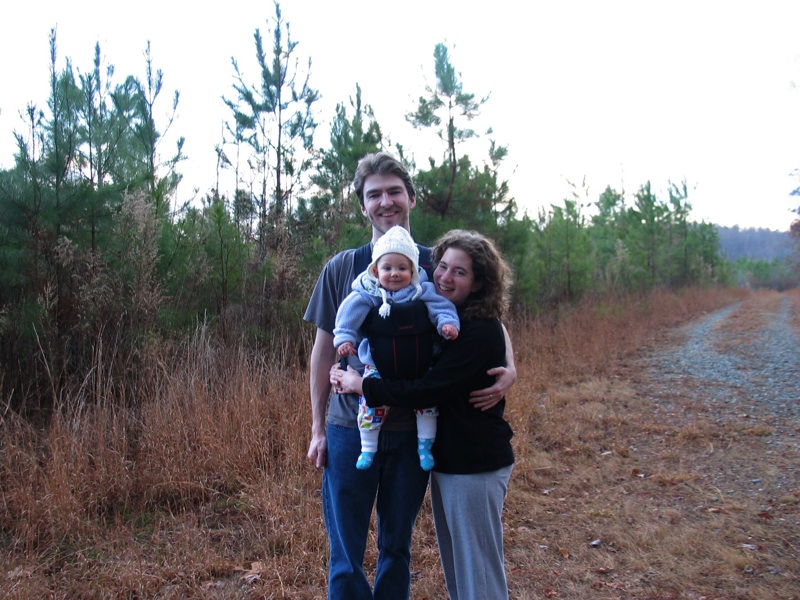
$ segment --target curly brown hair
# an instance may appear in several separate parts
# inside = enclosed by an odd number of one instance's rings
[[[509,306],[510,290],[512,283],[512,275],[511,270],[492,240],[477,232],[457,229],[445,233],[435,244],[432,251],[433,263],[437,265],[448,248],[457,248],[469,255],[472,260],[472,269],[476,282],[482,282],[480,289],[470,295],[459,309],[459,316],[464,320],[479,318],[493,318],[502,319]]]

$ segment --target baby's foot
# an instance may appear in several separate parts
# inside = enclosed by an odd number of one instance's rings
[[[375,454],[374,452],[363,452],[358,456],[356,467],[360,470],[364,470],[370,468],[373,462]]]
[[[434,459],[432,455],[432,447],[434,440],[432,439],[426,439],[418,438],[418,453],[419,455],[421,468],[426,471],[430,471],[434,466]]]

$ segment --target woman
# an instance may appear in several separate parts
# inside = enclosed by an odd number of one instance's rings
[[[439,409],[439,430],[433,449],[435,464],[431,479],[431,498],[442,564],[450,598],[460,600],[508,599],[503,555],[502,510],[514,460],[511,444],[512,430],[503,417],[505,399],[482,411],[469,402],[470,392],[491,385],[492,377],[486,373],[490,367],[505,363],[505,337],[501,319],[508,305],[510,270],[491,240],[475,232],[456,230],[444,235],[433,248],[433,280],[438,292],[457,307],[462,328],[456,341],[444,341],[442,355],[423,378],[415,380],[363,379],[352,369],[331,371],[331,383],[347,392],[363,394],[369,406],[400,406],[420,409],[436,405]]]

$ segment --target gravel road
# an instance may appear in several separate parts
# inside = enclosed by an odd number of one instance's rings
[[[745,413],[771,419],[771,425],[793,437],[800,417],[800,341],[790,323],[789,298],[782,298],[779,310],[771,315],[760,329],[742,335],[732,344],[729,339],[731,333],[725,326],[725,322],[739,305],[727,307],[685,327],[686,342],[661,352],[654,357],[655,365],[667,385],[671,382],[681,382],[688,378],[695,382],[698,398],[723,408],[729,406],[731,411],[720,410],[718,418]]]
[[[800,485],[800,338],[791,324],[791,299],[784,297],[754,311],[742,311],[742,302],[714,312],[683,327],[678,331],[674,343],[643,358],[646,375],[640,392],[653,399],[654,409],[660,418],[687,423],[710,423],[723,433],[707,461],[694,466],[706,474],[713,485],[754,494],[770,488],[772,492],[794,490]],[[744,439],[751,450],[748,454],[738,449]]]

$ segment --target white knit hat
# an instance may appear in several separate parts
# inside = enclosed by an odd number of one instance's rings
[[[414,296],[415,300],[421,293],[422,289],[419,280],[419,251],[409,232],[402,226],[396,224],[375,242],[372,254],[372,261],[367,269],[371,276],[379,260],[384,254],[395,253],[400,254],[408,258],[412,264],[412,273],[411,284],[418,290]],[[385,289],[380,288],[383,302],[379,312],[380,316],[387,317],[390,312],[390,306],[387,301]]]

